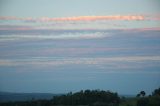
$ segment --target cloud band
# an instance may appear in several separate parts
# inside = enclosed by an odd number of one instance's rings
[[[44,22],[53,21],[90,21],[105,20],[129,20],[127,21],[132,20],[145,20],[145,17],[142,15],[109,15],[107,16],[82,16],[70,17],[54,18],[45,17],[37,18],[30,18],[32,17],[27,18],[23,18],[11,16],[2,16],[1,15],[0,20],[16,20],[31,21],[40,21]]]

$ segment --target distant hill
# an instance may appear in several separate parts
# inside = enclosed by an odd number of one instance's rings
[[[4,92],[0,92],[0,102],[4,102],[15,101],[28,101],[34,99],[34,100],[43,99],[48,99],[46,100],[51,99],[52,99],[54,95],[55,96],[60,95],[62,94],[58,94],[46,93],[16,93]]]

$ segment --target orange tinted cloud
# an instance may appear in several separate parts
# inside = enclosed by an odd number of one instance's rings
[[[145,20],[145,17],[141,15],[111,15],[107,16],[84,16],[70,17],[54,18],[45,17],[39,18],[22,18],[16,17],[12,16],[14,17],[2,16],[1,15],[0,20],[16,20],[31,21],[40,21],[44,22],[53,21],[89,21],[104,20],[129,20],[127,21],[134,20]]]
[[[0,16],[0,20],[25,20],[23,21],[35,20],[35,19],[30,17],[24,18],[17,17],[13,16]]]
[[[117,15],[113,16],[84,16],[72,17],[58,18],[53,18],[50,20],[61,21],[89,21],[104,20],[144,20],[145,19],[144,16],[139,16],[141,15],[135,16],[137,15],[133,16],[135,15],[120,16],[122,15]]]

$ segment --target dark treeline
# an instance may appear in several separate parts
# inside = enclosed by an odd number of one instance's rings
[[[159,89],[155,89],[153,93],[151,94],[153,95],[145,96],[145,92],[143,91],[142,91],[138,94],[137,95],[137,99],[138,97],[137,102],[137,106],[160,106],[160,87]]]
[[[81,91],[73,94],[71,93],[67,93],[69,94],[65,95],[54,97],[54,104],[57,105],[61,104],[64,105],[94,105],[98,104],[112,106],[117,106],[119,104],[120,100],[120,99],[117,93],[113,93],[109,91],[91,90],[93,91],[89,90],[84,90],[86,91]]]
[[[86,91],[81,90],[80,92],[73,93],[71,92],[65,95],[55,96],[54,95],[53,99],[49,100],[34,100],[34,99],[30,101],[22,102],[15,102],[1,103],[0,106],[47,106],[64,105],[69,105],[73,106],[78,105],[95,106],[99,105],[102,106],[118,106],[118,105],[120,101],[120,99],[117,93],[109,92],[111,91],[95,90],[84,90]]]
[[[36,100],[32,99],[31,101],[12,102],[0,103],[0,106],[160,106],[160,88],[155,90],[154,91],[151,95],[147,96],[146,95],[145,91],[141,91],[138,95],[137,93],[137,97],[132,98],[132,102],[135,102],[135,104],[131,104],[133,103],[127,101],[130,101],[130,98],[123,98],[118,96],[118,93],[110,92],[111,91],[95,90],[86,90],[84,91],[82,90],[78,92],[74,93],[71,92],[67,94],[63,95],[55,96],[50,100]]]

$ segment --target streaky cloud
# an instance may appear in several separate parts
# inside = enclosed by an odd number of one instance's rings
[[[100,32],[80,33],[76,32],[78,33],[65,33],[59,34],[43,35],[33,35],[35,34],[27,35],[20,34],[18,35],[1,35],[0,37],[0,41],[16,40],[43,40],[47,39],[58,40],[65,39],[63,40],[68,39],[91,39],[102,38],[110,36],[108,33],[104,32]]]
[[[102,64],[103,65],[112,63],[117,64],[119,64],[119,62],[133,62],[139,64],[139,62],[148,62],[155,61],[160,62],[160,56],[126,56],[122,57],[100,57],[86,58],[78,57],[73,58],[75,57],[69,58],[64,58],[48,57],[34,57],[28,58],[12,59],[0,59],[0,66],[6,66],[11,65],[9,66],[16,65],[27,65],[25,64],[32,65],[50,65],[57,66],[73,64],[77,64],[81,65],[79,64],[94,65],[98,65]]]
[[[0,16],[0,20],[2,23],[2,25],[1,26],[4,24],[9,24],[8,27],[1,27],[0,29],[1,30],[29,30],[30,28],[28,28],[29,24],[32,29],[122,29],[139,28],[143,28],[146,26],[142,26],[138,23],[140,22],[143,24],[149,25],[147,24],[150,22],[154,23],[156,22],[158,23],[159,19],[159,17],[158,15],[154,16],[146,15],[106,15],[102,16],[77,16],[59,17],[39,17],[35,18],[31,17],[25,17],[7,16]],[[9,27],[12,25],[15,26],[12,24],[16,22],[17,23],[18,23],[16,27],[15,28],[11,27],[13,28]],[[157,23],[152,25],[149,26],[151,27],[159,27]],[[27,27],[24,27],[18,28],[18,25],[22,26],[27,25],[28,25]],[[133,25],[132,22],[136,23],[138,25]],[[11,25],[12,20],[13,22]]]
[[[0,31],[7,30],[23,30],[21,31],[26,30],[31,30],[35,29],[31,26],[25,25],[0,25]]]
[[[109,15],[105,16],[81,16],[69,17],[53,18],[46,17],[36,18],[28,17],[30,18],[23,18],[12,16],[2,16],[1,15],[0,20],[18,20],[27,21],[32,21],[32,22],[36,21],[34,22],[39,21],[43,22],[54,21],[91,21],[106,20],[126,20],[130,21],[135,20],[145,20],[145,17],[142,15]]]
[[[138,15],[112,15],[114,16],[110,15],[112,16],[84,16],[70,17],[56,18],[51,18],[43,17],[45,18],[40,18],[40,20],[45,21],[89,21],[104,20],[143,20],[146,18],[144,16]]]

